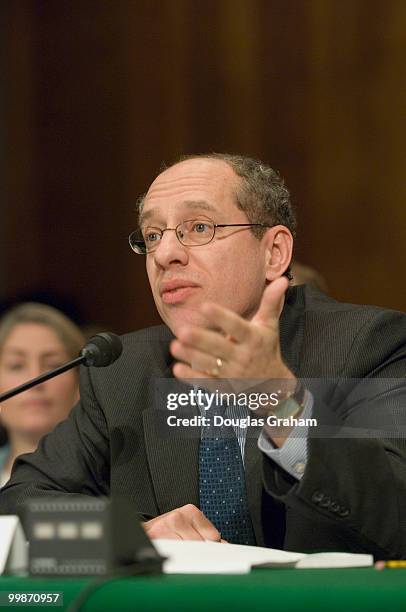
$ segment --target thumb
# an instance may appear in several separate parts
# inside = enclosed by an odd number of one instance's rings
[[[286,276],[278,278],[271,282],[269,286],[265,290],[258,310],[252,321],[253,322],[259,325],[270,326],[277,325],[284,305],[285,294],[289,286],[289,282]]]

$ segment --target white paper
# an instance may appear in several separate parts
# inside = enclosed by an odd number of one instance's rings
[[[373,565],[373,557],[367,554],[335,553],[319,553],[307,555],[302,553],[291,552],[275,549],[222,543],[207,541],[194,541],[157,539],[153,541],[159,553],[168,559],[163,564],[164,573],[172,574],[183,573],[191,574],[195,573],[212,574],[235,574],[250,573],[252,566],[273,567],[290,567],[302,569],[319,568],[365,567]]]
[[[162,556],[169,558],[164,563],[163,569],[164,573],[249,573],[252,565],[267,563],[271,561],[290,564],[305,556],[300,553],[292,553],[275,549],[205,541],[167,540],[160,539],[152,541]]]
[[[360,567],[365,567],[372,566],[374,562],[372,555],[366,554],[360,554],[340,552],[326,552],[322,553],[315,553],[307,555],[296,563],[295,567],[299,569],[324,568],[337,568]]]
[[[22,528],[18,517],[13,515],[0,516],[0,575],[7,571],[21,571],[27,567],[27,546]]]

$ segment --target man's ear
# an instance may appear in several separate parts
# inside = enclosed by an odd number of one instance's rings
[[[289,266],[292,258],[293,250],[293,237],[289,229],[285,226],[281,225],[277,225],[267,230],[263,237],[265,247],[266,265],[266,280],[272,281],[280,277],[285,273]]]

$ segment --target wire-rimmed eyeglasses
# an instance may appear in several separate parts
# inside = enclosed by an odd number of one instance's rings
[[[151,253],[157,248],[160,241],[165,231],[175,231],[176,237],[182,245],[189,247],[202,246],[208,244],[213,240],[217,228],[232,227],[263,227],[268,228],[273,226],[260,223],[219,224],[207,218],[197,218],[182,221],[174,228],[168,228],[162,229],[150,226],[143,227],[132,232],[129,237],[129,241],[131,248],[135,253],[143,255]]]

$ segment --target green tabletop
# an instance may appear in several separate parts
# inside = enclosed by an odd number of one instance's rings
[[[158,610],[182,612],[199,611],[205,612],[226,611],[240,611],[251,612],[258,611],[285,612],[289,610],[320,612],[378,611],[383,612],[406,611],[406,569],[387,569],[380,571],[370,568],[355,569],[329,570],[257,569],[246,575],[180,575],[122,578],[99,582],[97,588],[91,592],[81,608],[84,612],[95,611],[139,611],[146,612]],[[50,579],[3,577],[0,581],[0,591],[36,592],[41,591],[63,591],[64,607],[46,606],[49,610],[65,610],[92,580],[79,578]],[[17,608],[38,612],[46,607],[20,605],[6,608],[10,611]]]

